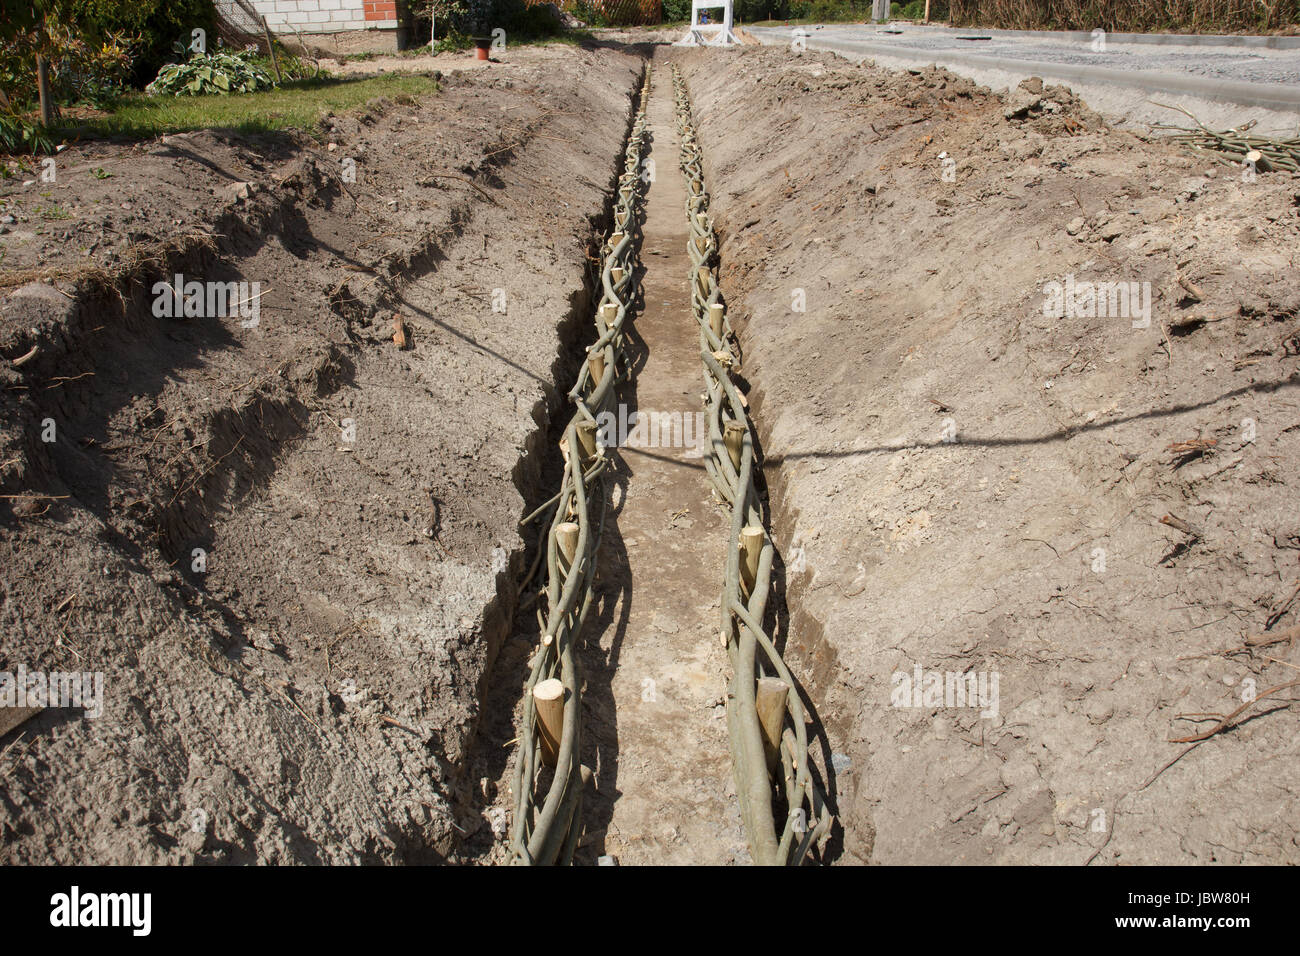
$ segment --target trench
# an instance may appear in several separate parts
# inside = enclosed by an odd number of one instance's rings
[[[612,497],[597,560],[596,602],[580,641],[584,730],[581,758],[593,778],[585,789],[575,863],[712,865],[753,863],[738,797],[728,730],[728,658],[715,626],[731,518],[718,506],[703,460],[708,440],[700,392],[699,326],[692,312],[686,181],[677,161],[681,147],[666,56],[648,59],[657,76],[647,104],[648,133],[644,159],[655,171],[644,193],[635,300],[629,305],[628,379],[621,384],[605,424],[611,455]],[[463,858],[485,863],[504,862],[503,835],[511,799],[509,769],[519,745],[520,692],[541,627],[521,610],[494,664],[484,691],[482,724],[467,772]],[[774,556],[769,615],[773,640],[784,648],[792,625],[780,552]],[[809,692],[796,682],[793,692],[809,715],[819,779],[832,777],[830,748]],[[557,487],[561,465],[554,450],[561,432],[551,428],[546,465],[528,500],[530,510]],[[564,342],[572,364],[581,360],[589,335]],[[771,520],[766,485],[760,470],[756,482],[765,517]],[[597,292],[591,280],[578,300],[589,312]],[[776,797],[778,820],[792,808]],[[824,861],[834,854],[823,842],[817,855]]]
[[[596,787],[586,819],[589,854],[610,856],[625,864],[717,864],[748,861],[730,776],[725,723],[717,713],[725,690],[725,655],[712,633],[726,529],[718,509],[711,503],[700,452],[699,360],[689,295],[685,185],[677,165],[678,143],[673,121],[671,80],[664,57],[654,57],[656,80],[647,110],[650,138],[646,158],[654,162],[655,175],[646,192],[642,241],[641,302],[633,323],[634,377],[618,392],[617,428],[630,433],[619,449],[621,502],[610,538],[601,599],[612,626],[589,637],[585,657],[588,674],[596,675],[590,720]]]

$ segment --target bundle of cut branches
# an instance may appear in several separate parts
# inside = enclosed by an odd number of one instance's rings
[[[1216,161],[1238,168],[1251,164],[1256,172],[1282,170],[1300,173],[1300,138],[1279,139],[1247,135],[1257,122],[1253,120],[1239,127],[1222,131],[1215,131],[1205,126],[1192,114],[1183,108],[1159,103],[1153,104],[1184,113],[1196,124],[1195,128],[1164,124],[1151,124],[1151,130],[1173,131],[1165,140],[1185,147],[1200,155],[1207,155]]]

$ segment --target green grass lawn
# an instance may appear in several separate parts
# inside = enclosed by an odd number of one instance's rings
[[[249,94],[166,97],[132,93],[121,99],[108,114],[80,120],[79,127],[98,135],[151,138],[166,134],[208,128],[228,128],[250,133],[293,128],[311,130],[325,113],[353,110],[376,98],[419,97],[435,93],[439,87],[433,76],[409,73],[393,73],[375,77],[348,79],[340,78],[293,81],[273,90]]]

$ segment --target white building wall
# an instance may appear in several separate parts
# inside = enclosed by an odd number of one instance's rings
[[[314,34],[371,29],[394,29],[398,27],[397,19],[366,19],[365,0],[246,0],[259,14],[265,16],[268,26],[274,31],[290,33],[297,31]]]

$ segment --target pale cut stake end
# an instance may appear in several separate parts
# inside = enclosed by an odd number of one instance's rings
[[[537,726],[541,739],[543,760],[550,766],[555,766],[558,754],[559,744],[562,734],[565,689],[562,682],[557,678],[549,678],[538,683],[533,689]]]

